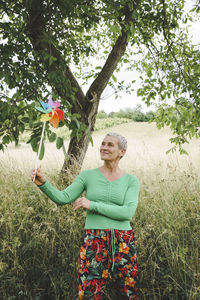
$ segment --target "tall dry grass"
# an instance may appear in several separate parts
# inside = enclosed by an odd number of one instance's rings
[[[126,136],[128,140],[128,148],[126,156],[120,162],[122,168],[138,177],[141,183],[140,202],[131,224],[135,230],[138,242],[138,257],[140,273],[140,299],[147,299],[196,300],[200,298],[200,273],[199,269],[200,259],[199,243],[200,239],[200,184],[200,162],[199,158],[200,142],[196,140],[186,147],[190,156],[181,156],[177,153],[166,155],[165,151],[171,146],[168,141],[170,134],[168,129],[158,131],[154,124],[136,123],[130,123],[117,126],[109,130],[118,132]],[[76,275],[77,259],[85,215],[84,210],[73,212],[71,205],[59,207],[47,199],[30,181],[30,170],[35,164],[35,155],[27,145],[22,145],[18,148],[11,147],[4,153],[0,153],[0,201],[0,237],[1,241],[0,276],[0,299],[53,299],[74,299],[76,294]],[[62,166],[64,157],[62,151],[56,149],[54,145],[48,143],[44,160],[40,164],[48,178],[56,185],[59,172]],[[96,167],[102,165],[99,156],[99,146],[107,130],[103,130],[94,134],[94,147],[90,146],[83,165],[83,169]],[[117,299],[112,289],[108,288],[104,299]]]

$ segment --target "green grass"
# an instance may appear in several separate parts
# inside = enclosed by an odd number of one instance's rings
[[[138,243],[138,258],[140,274],[140,299],[198,300],[200,296],[200,207],[199,149],[200,145],[199,141],[192,141],[188,148],[189,156],[181,156],[177,153],[173,155],[165,155],[165,151],[169,148],[169,130],[157,131],[154,124],[128,123],[109,129],[124,134],[128,139],[128,150],[126,155],[119,164],[127,171],[139,177],[141,183],[140,202],[131,224],[135,230]],[[84,222],[85,214],[83,210],[74,212],[70,204],[60,208],[46,198],[33,184],[29,178],[30,169],[34,166],[35,159],[29,146],[23,145],[16,149],[11,146],[5,153],[0,154],[0,265],[0,299],[10,300],[14,299],[53,300],[63,299],[68,300],[74,299],[76,294],[76,276],[77,260]],[[63,152],[59,151],[51,144],[47,144],[47,151],[44,159],[41,163],[43,170],[52,183],[57,185],[58,174],[63,162]],[[107,129],[94,133],[94,147],[90,146],[82,169],[96,167],[101,164],[98,153],[98,147]],[[108,288],[104,299],[117,300],[114,290]]]

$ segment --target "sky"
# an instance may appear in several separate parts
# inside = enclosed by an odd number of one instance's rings
[[[137,104],[141,105],[143,111],[146,112],[150,110],[155,110],[154,106],[147,107],[145,103],[137,96],[137,92],[136,92],[139,87],[141,82],[140,83],[139,75],[136,71],[128,72],[124,70],[126,69],[122,69],[119,73],[116,74],[118,80],[122,80],[123,79],[128,82],[132,80],[136,80],[136,82],[134,86],[135,91],[130,95],[125,93],[120,93],[120,98],[115,99],[115,97],[107,87],[102,97],[102,100],[100,101],[99,110],[103,110],[107,113],[109,113],[113,110],[115,112],[128,107],[131,108],[135,108]],[[189,31],[192,37],[193,42],[196,43],[200,43],[200,20],[196,20],[196,22],[192,23],[190,21]],[[193,6],[195,2],[194,0],[186,0],[186,5],[185,3],[186,11],[189,11]]]

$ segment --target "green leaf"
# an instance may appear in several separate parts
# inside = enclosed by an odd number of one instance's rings
[[[117,78],[113,75],[112,74],[112,78],[114,82],[117,82]]]
[[[2,140],[3,142],[3,144],[8,144],[10,141],[10,139],[8,135],[5,135]]]
[[[150,77],[152,77],[152,69],[150,67],[147,72],[147,76]]]
[[[19,125],[19,130],[22,134],[24,132],[25,128],[24,124],[22,123],[20,124]]]
[[[49,141],[52,142],[54,142],[55,141],[57,136],[56,133],[52,132],[52,133],[49,137]]]
[[[170,153],[172,149],[168,149],[166,152],[166,154],[169,154]]]
[[[31,144],[31,146],[34,152],[37,152],[38,151],[38,147],[40,139],[40,137],[35,137],[33,138],[32,138],[30,142]]]
[[[63,138],[59,137],[58,137],[56,141],[56,145],[57,149],[60,149],[63,145]]]
[[[55,57],[51,56],[49,56],[49,65],[51,66],[53,62],[57,60]]]
[[[39,158],[39,160],[42,160],[44,156],[45,150],[44,142],[42,142],[40,153]]]
[[[117,24],[115,24],[110,27],[110,31],[111,31],[116,34],[119,33],[117,34],[121,33],[121,29],[119,25]]]

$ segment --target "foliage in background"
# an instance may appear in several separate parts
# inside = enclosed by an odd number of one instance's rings
[[[95,131],[97,131],[112,127],[116,125],[117,125],[130,122],[130,119],[126,118],[119,118],[115,117],[117,118],[111,118],[97,119],[95,127]]]
[[[136,122],[144,122],[153,121],[154,119],[155,114],[153,111],[145,112],[147,113],[142,112],[142,110],[141,105],[137,105],[136,108],[130,108],[120,109],[120,111],[116,112],[111,112],[108,114],[103,110],[99,111],[97,115],[97,119],[104,119],[108,117],[110,118],[114,118],[129,119]]]

